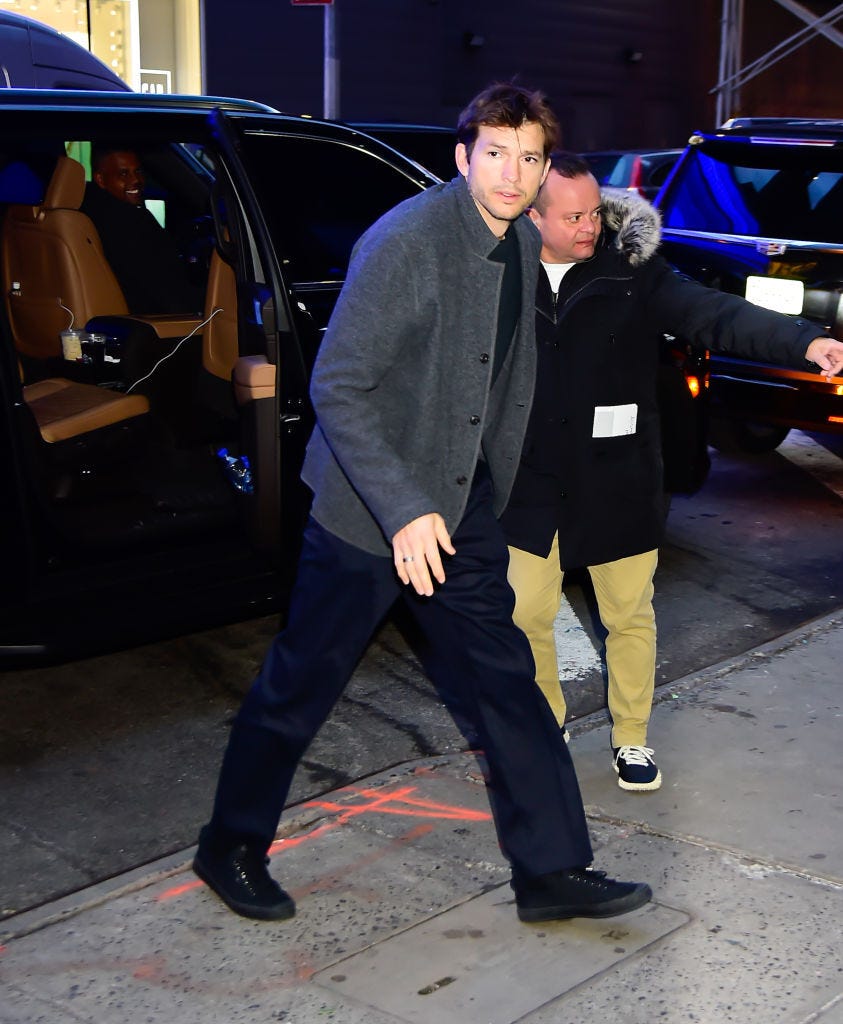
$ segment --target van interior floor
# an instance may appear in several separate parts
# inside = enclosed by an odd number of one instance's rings
[[[217,454],[220,445],[203,444],[188,448],[177,448],[156,440],[138,452],[102,465],[89,465],[59,474],[55,479],[47,513],[52,523],[73,549],[109,548],[161,543],[169,537],[182,540],[236,525],[242,496],[226,476],[222,461]]]

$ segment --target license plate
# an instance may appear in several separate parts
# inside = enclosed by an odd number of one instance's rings
[[[746,280],[746,287],[745,296],[747,300],[757,305],[786,314],[798,314],[802,312],[804,299],[804,284],[800,281],[757,276],[748,276]]]

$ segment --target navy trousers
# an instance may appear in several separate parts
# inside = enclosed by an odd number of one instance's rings
[[[202,841],[223,849],[245,841],[265,851],[273,840],[297,764],[341,694],[379,623],[397,599],[403,597],[426,642],[425,667],[446,703],[455,702],[472,727],[486,757],[488,794],[502,850],[518,873],[530,876],[591,864],[592,854],[578,783],[567,747],[546,701],[534,681],[534,665],[528,641],[512,620],[514,599],[507,581],[507,548],[491,504],[491,483],[482,468],[473,482],[466,512],[452,539],[457,554],[445,557],[446,582],[429,598],[419,596],[398,581],[391,558],[372,555],[342,541],[311,519],[307,526],[287,626],[275,639],[234,723],[221,771],[213,814]]]

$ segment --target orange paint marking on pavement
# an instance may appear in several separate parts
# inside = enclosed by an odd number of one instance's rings
[[[362,798],[360,803],[348,804],[331,801],[310,801],[301,806],[308,808],[315,808],[337,815],[333,820],[324,823],[298,836],[281,838],[274,841],[268,850],[271,856],[310,842],[364,814],[388,814],[397,816],[443,820],[482,821],[491,820],[491,813],[427,800],[413,796],[418,788],[414,786],[406,786],[396,789],[374,789],[349,786],[339,792]],[[156,898],[157,903],[172,899],[202,886],[202,881],[197,879],[168,889]],[[431,830],[433,825],[417,827],[395,841],[402,843],[410,842]]]
[[[399,816],[436,818],[446,820],[485,821],[491,820],[491,814],[486,811],[477,811],[466,808],[413,797],[417,787],[409,786],[394,791],[365,789],[356,790],[352,787],[347,787],[346,791],[367,798],[369,802],[350,806],[331,801],[312,801],[303,806],[337,812],[344,821],[361,814],[370,813],[385,813]]]
[[[403,835],[394,837],[385,847],[373,850],[366,855],[355,860],[352,865],[345,865],[341,870],[327,873],[313,880],[309,884],[290,890],[292,896],[297,900],[309,895],[319,892],[323,894],[340,888],[349,895],[365,898],[367,893],[374,899],[380,895],[379,891],[351,884],[349,880],[349,870],[359,871],[374,864],[388,856],[398,848],[412,843],[433,830],[434,826],[430,824],[417,825]]]
[[[300,983],[309,981],[319,968],[320,965],[314,963],[309,955],[300,950],[291,950],[286,953],[286,958],[293,971],[295,982]]]
[[[158,895],[155,900],[157,902],[164,902],[178,897],[186,893],[202,887],[205,883],[196,878],[191,881],[168,889]]]
[[[326,833],[334,830],[340,825],[345,822],[338,819],[318,826],[313,829],[298,836],[284,837],[280,839],[276,839],[271,845],[268,852],[269,856],[273,856],[277,853],[282,852],[286,849],[291,849],[320,837]]]
[[[170,973],[170,963],[165,957],[159,956],[147,960],[143,960],[131,971],[133,979],[157,983],[163,987],[167,987],[165,983]]]

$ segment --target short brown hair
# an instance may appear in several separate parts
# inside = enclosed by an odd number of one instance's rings
[[[556,173],[565,178],[571,179],[593,174],[591,168],[587,161],[577,154],[564,151],[553,151],[550,156],[551,173]],[[543,195],[544,187],[543,183],[532,205],[537,212],[543,215],[546,211],[547,204]]]
[[[481,125],[502,128],[521,128],[526,123],[538,123],[544,132],[544,154],[546,158],[559,141],[559,124],[543,93],[529,90],[511,83],[499,82],[489,86],[471,100],[459,116],[456,133],[458,142],[464,144],[469,158]]]

